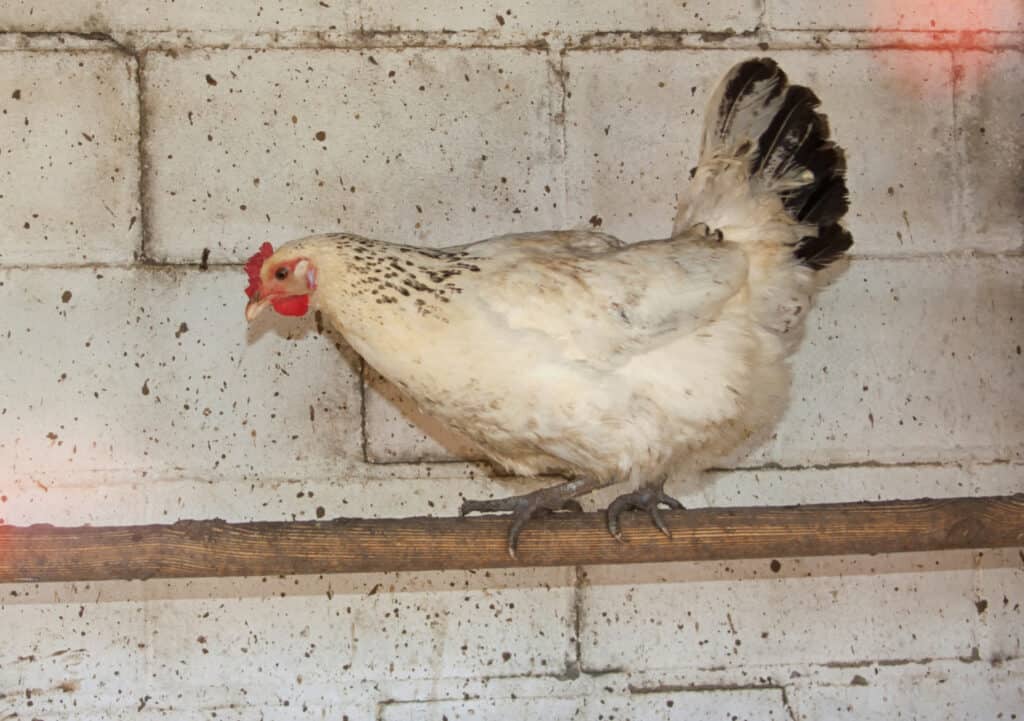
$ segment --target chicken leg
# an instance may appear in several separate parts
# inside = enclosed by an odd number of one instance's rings
[[[526,494],[495,499],[481,500],[465,500],[460,507],[460,515],[466,515],[473,512],[486,513],[511,512],[512,522],[508,534],[508,550],[511,557],[515,559],[518,538],[527,521],[536,516],[554,512],[568,510],[581,512],[582,508],[574,498],[602,486],[597,482],[585,479],[575,479],[563,483]]]

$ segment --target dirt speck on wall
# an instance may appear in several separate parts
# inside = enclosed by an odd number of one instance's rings
[[[680,190],[695,165],[707,95],[728,67],[747,56],[770,55],[798,82],[813,87],[848,160],[854,257],[830,275],[793,362],[794,393],[782,424],[762,446],[700,480],[679,480],[669,489],[688,506],[793,504],[1020,492],[1024,429],[1020,399],[1024,215],[1024,7],[1014,0],[993,0],[960,14],[939,3],[687,2],[379,2],[25,1],[0,5],[0,341],[0,524],[123,525],[218,517],[234,521],[455,514],[462,499],[519,493],[543,482],[493,477],[466,440],[424,417],[317,318],[244,320],[244,261],[263,243],[336,229],[433,248],[515,231],[593,227],[634,242],[668,233]],[[464,572],[0,585],[0,718],[191,716],[351,719],[831,719],[836,717],[1011,718],[1024,707],[1024,553],[1007,551]]]

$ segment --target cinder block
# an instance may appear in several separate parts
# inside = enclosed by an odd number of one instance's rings
[[[80,593],[64,585],[45,584],[41,586],[0,585],[0,620],[3,626],[4,642],[0,646],[0,706],[7,718],[105,718],[103,710],[123,704],[135,710],[139,703],[139,689],[145,687],[145,645],[146,634],[144,606],[140,601],[105,597],[104,591],[113,591],[115,597],[127,587],[140,596],[142,583],[104,584],[102,590],[89,584],[88,593]],[[98,593],[103,602],[96,602]]]
[[[984,0],[972,2],[945,2],[941,0],[905,0],[899,3],[865,2],[846,0],[825,6],[809,0],[797,0],[793,2],[767,2],[767,26],[777,29],[903,30],[937,31],[944,30],[986,30],[1019,31],[1024,29],[1024,7],[1016,0]]]
[[[722,688],[704,687],[688,691],[684,686],[679,688],[638,688],[628,695],[612,695],[594,694],[587,699],[586,712],[583,717],[587,721],[604,721],[608,719],[641,719],[652,721],[718,721],[722,719],[739,720],[771,720],[786,721],[789,717],[781,688]]]
[[[452,6],[429,0],[407,3],[391,0],[380,2],[318,2],[310,0],[265,6],[254,5],[238,0],[219,3],[208,0],[150,0],[128,5],[109,0],[68,2],[60,5],[32,0],[13,0],[0,9],[0,25],[15,31],[75,31],[79,32],[227,30],[261,32],[366,30],[371,31],[490,31],[501,37],[538,37],[552,32],[575,33],[594,31],[644,31],[654,28],[667,31],[717,31],[737,33],[754,29],[760,16],[760,5],[754,0],[731,0],[721,3],[699,0],[682,5],[666,0],[654,0],[630,6],[606,1],[588,4],[575,0],[548,5],[534,0],[511,7],[498,7],[476,0]]]
[[[565,569],[525,569],[509,571],[375,574],[155,582],[148,610],[149,627],[158,631],[151,640],[150,677],[154,686],[170,696],[179,690],[243,686],[250,689],[250,702],[290,689],[297,695],[337,683],[562,673],[573,651],[572,571]],[[237,675],[242,667],[261,670],[265,692],[249,687],[261,685]],[[252,622],[261,618],[275,618],[273,625]],[[302,676],[301,687],[293,683],[297,674]]]
[[[358,636],[353,657],[353,673],[360,678],[373,679],[511,676],[531,674],[561,674],[575,657],[573,570],[558,568],[465,573],[461,572],[390,575],[378,578],[373,586],[353,589],[347,601],[354,608],[351,618]],[[334,585],[337,593],[348,584],[343,577]],[[378,593],[372,589],[380,582]]]
[[[361,457],[360,392],[351,356],[335,338],[318,336],[313,320],[269,317],[248,328],[243,316],[245,278],[239,269],[186,270],[101,268],[73,270],[12,270],[0,275],[2,306],[20,310],[0,320],[0,332],[5,338],[9,390],[0,405],[0,451],[5,459],[0,478],[33,478],[48,485],[170,476],[265,479],[345,476],[346,465]]]
[[[1024,140],[1021,136],[1024,98],[1024,53],[1011,51],[992,53],[971,52],[958,54],[954,60],[962,77],[956,95],[958,131],[963,163],[963,208],[964,240],[967,245],[993,251],[1020,249],[1024,244]]]
[[[985,661],[997,666],[1010,659],[1020,659],[1024,653],[1024,559],[1019,548],[987,549],[979,560],[975,604],[979,619],[979,657]],[[1020,490],[1019,483],[1016,492]]]
[[[825,559],[783,559],[777,563],[753,561],[588,568],[582,603],[581,648],[583,667],[596,672],[604,669],[645,670],[795,664],[852,664],[970,656],[976,644],[977,621],[971,553],[962,552]]]
[[[151,487],[148,482],[113,484],[103,486],[57,483],[48,478],[15,477],[6,471],[0,477],[0,524],[23,526],[35,523],[47,523],[58,526],[103,525],[120,525],[144,523],[150,494],[141,489]],[[176,484],[162,484],[152,483],[156,487],[165,487]]]
[[[383,697],[377,684],[412,679],[467,679],[490,676],[561,673],[572,651],[572,573],[565,569],[527,569],[484,573],[374,574],[238,579],[208,579],[89,584],[5,585],[0,613],[8,629],[4,652],[3,708],[50,717],[72,710],[84,714],[129,704],[131,709],[193,714],[227,708],[314,707],[361,719]]]
[[[1021,474],[1024,469],[1020,464],[997,463],[960,465],[918,464],[906,466],[884,464],[828,467],[818,466],[797,469],[761,468],[750,470],[708,472],[697,483],[692,479],[682,479],[667,486],[669,493],[678,496],[686,507],[715,507],[838,503],[894,499],[943,498],[966,496],[1011,495],[1019,491]],[[621,488],[610,487],[595,494],[590,501],[598,508],[604,507],[622,492]]]
[[[596,690],[591,677],[573,672],[571,676],[563,674],[535,674],[515,676],[482,676],[475,678],[416,679],[374,682],[379,702],[379,714],[396,714],[401,718],[434,718],[432,710],[437,709],[451,718],[450,712],[465,713],[465,709],[488,718],[503,711],[517,719],[521,713],[532,713],[527,718],[547,718],[543,712],[537,713],[537,705],[552,704],[553,708],[562,708],[564,702],[574,702],[567,707],[578,709],[576,719],[583,711],[583,699]],[[622,689],[623,679],[619,676],[600,679],[615,689]],[[428,714],[424,716],[412,715],[418,713]]]
[[[806,335],[792,361],[792,388],[789,406],[769,439],[761,447],[723,461],[723,467],[765,464],[812,465],[864,462],[898,463],[910,461],[1004,460],[1021,458],[1024,422],[1010,389],[1019,371],[1018,347],[1024,343],[1024,331],[1014,312],[1020,296],[1022,266],[1018,259],[955,259],[923,258],[896,261],[856,260],[825,288],[807,319]],[[385,396],[369,397],[366,429],[372,461],[401,461],[453,459],[452,449],[478,457],[468,445],[443,447],[409,424],[421,423],[439,435],[433,422],[422,420],[407,401],[389,404]]]
[[[893,719],[927,719],[931,721],[961,721],[965,719],[1014,719],[1024,707],[1024,675],[1020,668],[994,667],[986,663],[969,662],[956,664],[908,665],[891,668],[850,669],[846,684],[796,683],[787,690],[796,721],[816,721],[826,719],[837,721],[889,721]]]
[[[304,718],[341,718],[344,712],[355,718],[369,718],[375,706],[371,691],[347,680],[342,666],[350,636],[330,626],[337,619],[321,592],[315,597],[293,592],[294,584],[277,580],[267,597],[255,598],[268,583],[232,580],[220,581],[220,597],[196,598],[211,582],[110,582],[79,584],[4,584],[0,610],[5,629],[5,644],[0,653],[0,707],[13,718],[97,719],[168,718],[195,719],[226,716],[233,719],[298,718],[290,709],[305,710]],[[274,624],[263,623],[257,615],[231,617],[231,613],[273,613]]]
[[[276,721],[295,721],[310,719],[330,719],[336,707],[318,706],[306,703],[296,707],[272,703],[256,705],[248,705],[243,702],[235,703],[227,707],[194,705],[195,698],[177,698],[177,703],[166,706],[152,705],[152,694],[145,694],[129,703],[124,703],[124,699],[115,699],[99,707],[85,709],[79,706],[67,714],[46,714],[47,721],[153,721],[171,716],[177,721],[205,721],[214,716],[221,719],[227,718],[233,721],[264,721],[271,717]],[[351,707],[339,706],[337,710],[351,711],[350,718],[372,718],[372,706],[353,711]],[[149,699],[141,706],[148,695]]]
[[[342,679],[342,668],[351,663],[355,633],[350,620],[320,594],[310,595],[289,584],[260,584],[269,591],[260,595],[258,579],[240,581],[235,579],[194,585],[180,582],[168,587],[170,598],[160,598],[159,588],[150,589],[159,596],[146,603],[146,688],[155,707],[172,708],[200,708],[232,703],[265,705],[283,700],[300,707],[316,690]],[[200,598],[189,597],[189,593],[217,587],[223,595]],[[258,619],[273,619],[272,624]]]
[[[336,717],[364,718],[377,701],[387,698],[380,687],[411,679],[425,682],[452,679],[444,688],[464,687],[476,677],[561,674],[574,653],[572,572],[567,569],[523,569],[503,571],[211,579],[84,584],[4,585],[0,614],[9,630],[1,658],[5,671],[0,689],[19,711],[49,716],[76,709],[83,713],[125,705],[186,714],[228,708],[310,707],[332,709]]]
[[[718,79],[731,66],[732,53],[623,51],[613,52],[571,52],[567,53],[564,66],[568,72],[566,110],[567,134],[566,174],[569,191],[568,216],[570,224],[597,228],[631,241],[667,236],[671,231],[678,194],[685,186],[690,170],[697,162],[706,100]]]
[[[57,31],[91,33],[134,31],[183,31],[228,30],[259,32],[282,32],[292,30],[336,31],[352,29],[356,12],[350,2],[321,2],[317,0],[301,0],[294,2],[261,4],[238,0],[143,0],[131,3],[122,3],[115,0],[75,0],[63,3],[54,3],[43,0],[9,0],[0,7],[0,25],[10,32]]]
[[[473,0],[443,7],[433,0],[417,0],[413,2],[398,0],[383,0],[379,2],[363,2],[361,10],[361,26],[369,30],[489,30],[502,36],[524,34],[531,36],[546,35],[552,31],[564,33],[583,33],[597,31],[645,31],[656,27],[659,31],[714,30],[738,33],[752,29],[757,25],[760,13],[760,4],[754,0],[730,0],[718,3],[708,0],[700,0],[683,4],[669,0],[650,0],[640,3],[623,3],[606,0],[591,2],[573,0],[551,3],[528,0],[524,3],[500,7],[480,0]]]
[[[149,179],[152,222],[151,255],[166,260],[196,260],[207,247],[213,260],[245,260],[264,239],[276,243],[315,232],[344,230],[381,239],[430,246],[453,245],[502,233],[558,227],[562,215],[561,134],[553,119],[560,108],[560,96],[544,52],[524,50],[413,49],[350,51],[202,51],[149,55],[145,65],[145,96],[149,118],[145,148],[153,159]]]
[[[809,316],[806,338],[792,362],[793,389],[790,405],[772,440],[742,463],[777,461],[785,465],[822,465],[863,461],[873,462],[994,460],[1021,459],[1024,422],[1013,393],[1020,371],[1019,347],[1024,341],[1024,329],[1017,316],[1024,267],[1018,258],[979,259],[858,260],[820,296],[819,308]]]
[[[798,50],[771,52],[793,82],[808,85],[820,96],[836,141],[846,149],[851,203],[847,224],[855,238],[854,253],[888,255],[963,249],[965,242],[956,229],[951,61],[947,53],[914,51],[839,51],[826,53]],[[685,189],[690,170],[697,162],[707,99],[724,73],[735,63],[751,56],[749,51],[708,52],[590,51],[568,53],[567,148],[568,222],[595,226],[631,241],[669,234],[679,193]]]
[[[339,460],[340,471],[333,476],[287,479],[225,478],[214,481],[193,477],[148,479],[144,474],[84,474],[92,481],[42,482],[32,476],[0,480],[0,522],[15,525],[46,523],[65,526],[170,523],[183,519],[220,518],[230,522],[332,519],[340,517],[381,518],[457,515],[463,498],[484,498],[525,493],[551,482],[544,479],[493,479],[462,464],[444,467],[354,466],[348,468]]]
[[[15,52],[0,52],[0,218],[0,264],[75,264],[131,261],[140,241],[138,132],[139,122],[135,60],[114,52]]]
[[[533,721],[540,719],[555,721],[569,721],[578,719],[584,702],[582,698],[515,698],[511,699],[490,699],[448,700],[386,703],[381,706],[378,718],[382,721]]]
[[[197,699],[181,694],[178,699],[166,706],[151,705],[152,699],[141,712],[136,707],[116,708],[96,717],[96,721],[118,721],[134,719],[145,721],[167,718],[171,716],[178,721],[205,721],[210,718],[227,719],[231,721],[265,721],[271,717],[276,721],[304,721],[310,719],[322,719],[345,718],[337,714],[344,714],[352,718],[372,718],[372,705],[361,703],[330,705],[313,704],[303,701],[295,706],[287,699],[283,702],[270,702],[252,705],[242,700],[225,706],[197,703]],[[66,721],[88,721],[79,716],[73,716]]]

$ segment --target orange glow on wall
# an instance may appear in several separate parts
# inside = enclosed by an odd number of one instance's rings
[[[1005,0],[893,0],[871,0],[872,27],[887,30],[966,31],[1004,27],[1003,16],[1011,12],[1013,3]]]
[[[879,71],[893,74],[911,92],[932,97],[949,92],[949,85],[958,83],[967,71],[979,77],[991,63],[992,34],[984,29],[1002,26],[1008,18],[1001,17],[1010,11],[1010,4],[1002,0],[898,0],[894,2],[871,0],[871,24],[875,32],[892,34],[891,43],[910,48],[920,48],[920,55],[909,53],[903,55],[899,67],[889,66]],[[936,78],[934,74],[934,56],[935,52],[952,52],[949,80]]]

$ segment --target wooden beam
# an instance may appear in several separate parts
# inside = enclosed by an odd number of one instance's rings
[[[520,538],[518,559],[511,559],[506,552],[507,520],[499,517],[378,519],[337,519],[325,521],[229,523],[220,520],[182,521],[173,524],[107,527],[0,526],[0,582],[34,582],[226,576],[249,576],[599,564],[887,553],[949,549],[1024,546],[1024,494],[999,497],[907,500],[777,507],[706,508],[664,513],[674,538],[669,539],[654,529],[646,515],[634,513],[623,516],[624,544],[608,536],[603,513],[560,514],[531,521]]]

